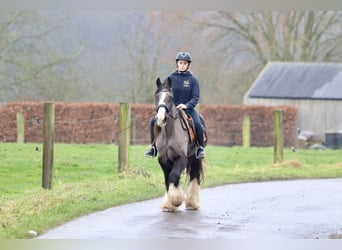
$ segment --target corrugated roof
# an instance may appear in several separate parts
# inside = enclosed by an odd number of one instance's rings
[[[342,64],[334,63],[316,63],[294,62],[269,62],[261,72],[253,84],[248,93],[248,97],[255,98],[307,99],[342,99]]]

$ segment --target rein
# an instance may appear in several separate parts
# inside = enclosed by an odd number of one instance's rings
[[[175,120],[179,118],[179,112],[177,109],[176,114],[177,115],[173,116],[172,112],[169,112],[167,113],[169,117],[170,117]]]
[[[173,118],[171,119],[175,120],[179,119],[180,121],[181,127],[182,125],[183,130],[187,130],[188,129],[185,121],[187,116],[184,110],[177,110],[176,108],[176,114],[177,115],[173,116],[172,112],[168,111],[168,107],[167,109],[166,105],[162,104],[158,107],[159,110],[159,107],[164,107],[166,108],[168,117]]]

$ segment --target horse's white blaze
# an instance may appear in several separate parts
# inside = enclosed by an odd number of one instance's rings
[[[159,109],[158,108],[157,117],[157,125],[161,127],[165,125],[164,122],[166,113],[166,109],[165,107],[161,107],[159,106],[164,105],[166,105],[165,100],[167,96],[167,94],[165,93],[161,93],[161,96],[159,102],[157,106],[160,107]]]
[[[180,187],[175,187],[173,183],[172,182],[169,186],[168,195],[169,200],[172,205],[176,207],[180,206],[184,200],[184,193]]]
[[[191,181],[187,190],[186,195],[185,203],[186,209],[189,209],[196,210],[200,208],[200,186],[198,183],[197,178],[196,178]]]
[[[166,109],[164,107],[160,107],[158,110],[158,112],[156,116],[157,118],[157,124],[160,128],[161,127],[165,126],[165,121]]]

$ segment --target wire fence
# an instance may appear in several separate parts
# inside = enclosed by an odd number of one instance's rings
[[[76,104],[56,103],[55,124],[55,141],[58,143],[74,143],[78,144],[95,143],[117,143],[120,134],[119,113],[119,104]],[[233,146],[242,145],[242,135],[243,117],[247,114],[250,118],[250,136],[251,146],[272,146],[274,135],[273,113],[276,107],[250,106],[252,107],[240,106],[219,106],[201,105],[200,112],[205,119],[209,145],[218,145]],[[42,142],[43,138],[43,103],[14,103],[9,105],[0,106],[0,142],[17,142],[17,113],[23,113],[24,142]],[[130,104],[131,121],[130,124],[126,129],[130,129],[130,140],[131,144],[150,144],[150,121],[155,114],[155,108],[153,104]],[[292,145],[296,136],[296,110],[291,108],[283,107],[284,113],[284,145]]]
[[[119,122],[119,118],[116,114],[107,116],[88,119],[71,118],[71,119],[55,119],[55,141],[63,143],[97,143],[104,144],[117,142],[120,133]],[[242,145],[242,131],[243,121],[230,121],[206,120],[206,129],[208,136],[208,144],[216,145],[235,146]],[[270,146],[273,144],[274,132],[274,125],[272,121],[256,122],[251,121],[250,128],[251,145],[260,146]],[[131,144],[150,144],[150,121],[153,115],[145,117],[137,117],[135,116],[131,118],[131,125],[125,128],[130,130],[130,140]],[[39,117],[27,117],[24,121],[25,137],[25,142],[42,142],[44,120]],[[0,132],[0,141],[16,141],[17,133],[17,119],[0,121],[2,125],[7,124],[7,133]],[[286,135],[292,132],[285,128],[284,133],[285,138],[290,138],[294,135]]]
[[[148,144],[150,141],[150,122],[154,112],[150,109],[146,109],[144,113],[135,109],[132,115],[128,104],[120,104],[120,109],[109,107],[105,109],[89,110],[83,108],[77,107],[72,110],[59,108],[56,113],[55,104],[47,102],[44,106],[44,114],[37,115],[37,110],[33,113],[31,109],[25,112],[6,112],[0,108],[0,141],[13,142],[20,138],[24,142],[38,142],[43,143],[43,188],[51,189],[53,181],[53,146],[54,142],[67,143],[76,143],[83,144],[88,143],[115,144],[118,140],[118,167],[119,171],[125,170],[129,163],[128,154],[128,148],[129,144]],[[207,113],[207,116],[202,114],[206,119],[207,144],[233,146],[242,144],[246,137],[243,138],[243,133],[249,132],[250,143],[248,145],[268,146],[272,145],[274,139],[274,157],[275,161],[282,161],[283,136],[275,131],[284,131],[281,118],[276,124],[276,119],[272,122],[272,116],[268,115],[269,119],[248,120],[248,128],[246,131],[246,114],[240,112],[240,116],[235,116],[235,120],[223,119],[225,112],[217,115],[221,119],[216,119],[217,116],[209,116],[216,113]],[[277,110],[275,117],[282,117]],[[127,132],[131,132],[129,137]],[[130,142],[127,140],[130,136]]]

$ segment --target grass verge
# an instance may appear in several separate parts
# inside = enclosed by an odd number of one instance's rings
[[[129,169],[122,173],[118,173],[117,153],[118,147],[111,145],[79,145],[55,144],[54,177],[54,186],[52,190],[42,190],[42,152],[40,144],[25,144],[3,143],[0,146],[0,239],[18,239],[34,237],[28,232],[33,231],[40,234],[53,227],[57,226],[82,215],[127,203],[158,197],[164,194],[163,175],[156,159],[150,159],[142,156],[146,146],[131,146],[130,151],[130,158]],[[342,150],[326,150],[322,151],[306,150],[298,150],[294,153],[286,149],[284,153],[284,159],[282,163],[273,164],[273,148],[259,148],[223,147],[207,146],[206,151],[204,187],[233,183],[291,179],[308,178],[327,178],[342,177]],[[182,185],[186,187],[186,177],[182,176]]]

